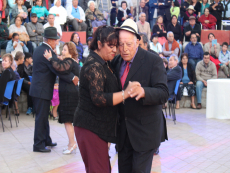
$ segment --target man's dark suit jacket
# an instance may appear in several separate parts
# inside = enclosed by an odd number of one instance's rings
[[[129,72],[124,85],[124,90],[128,85],[128,81],[138,81],[145,90],[145,97],[137,101],[133,98],[129,98],[125,100],[125,104],[120,104],[120,125],[118,128],[118,150],[120,151],[123,147],[126,136],[126,128],[128,133],[129,138],[134,150],[139,152],[142,151],[147,151],[159,147],[160,143],[166,139],[167,139],[166,125],[164,117],[162,113],[162,104],[166,102],[168,98],[167,77],[165,69],[163,65],[163,61],[160,57],[149,52],[139,47],[135,57],[133,61]],[[117,55],[112,62],[112,66],[115,70],[119,83],[120,89],[122,90],[119,76],[120,68],[121,64],[123,60],[121,56]]]
[[[35,49],[34,53],[33,54],[33,67],[32,82],[30,88],[30,93],[29,91],[30,96],[47,100],[51,100],[53,96],[53,94],[54,84],[56,79],[56,75],[63,79],[64,80],[69,83],[71,83],[74,76],[72,73],[68,75],[61,75],[56,72],[52,66],[52,64],[45,58],[43,54],[44,54],[45,50],[51,50],[52,52],[52,57],[57,60],[57,55],[53,52],[49,46],[43,43],[42,45]]]
[[[192,33],[188,36],[185,35],[185,41],[190,42],[190,40],[191,34],[195,33],[196,34],[197,33],[200,35],[198,36],[197,37],[197,42],[200,42],[201,30],[201,28],[199,24],[195,24],[194,28],[193,28],[189,25],[184,28],[184,34],[188,31],[192,31],[190,32]]]
[[[170,9],[172,2],[172,0],[159,0],[158,3],[164,3],[164,5],[159,5],[158,8],[159,8],[158,15],[159,17],[159,15],[164,16],[165,13],[167,20],[171,20],[171,16]]]
[[[177,80],[181,79],[182,77],[182,70],[180,66],[177,66],[172,69],[168,70],[167,75],[167,81],[169,82],[167,82],[169,93],[170,96],[174,95],[174,91],[176,84]]]

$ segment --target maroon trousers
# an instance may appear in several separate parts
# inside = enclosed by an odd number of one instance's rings
[[[89,173],[109,173],[111,172],[111,168],[110,163],[108,152],[108,143],[103,140],[100,138],[94,133],[86,129],[79,127],[74,127],[76,139],[77,139],[78,146],[81,153],[82,158],[85,165],[86,172]]]

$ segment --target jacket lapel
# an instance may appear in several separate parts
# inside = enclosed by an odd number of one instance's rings
[[[117,62],[117,65],[115,67],[115,73],[118,80],[119,89],[122,90],[122,88],[120,78],[120,69],[122,61],[122,57],[119,55]]]

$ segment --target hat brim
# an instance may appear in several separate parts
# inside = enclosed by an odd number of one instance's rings
[[[128,28],[115,28],[118,30],[125,30],[130,32],[136,35],[137,39],[141,40],[141,39],[140,35],[133,31],[132,29]]]
[[[197,11],[194,9],[188,8],[185,10],[190,10],[188,9],[195,11],[193,12]]]
[[[55,39],[56,40],[61,38],[59,36],[53,37],[45,36],[43,32],[42,35],[42,36],[48,39]]]

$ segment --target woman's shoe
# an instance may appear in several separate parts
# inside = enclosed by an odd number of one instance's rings
[[[71,148],[69,151],[67,147],[67,150],[63,151],[63,154],[66,155],[72,154],[72,153],[76,154],[76,150],[77,146],[75,143],[72,148]]]

